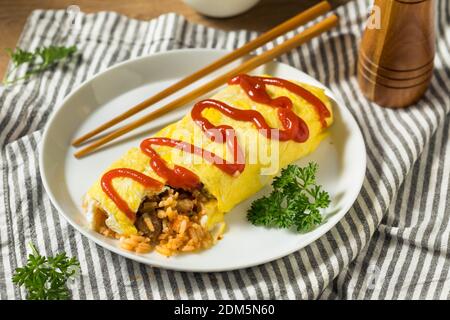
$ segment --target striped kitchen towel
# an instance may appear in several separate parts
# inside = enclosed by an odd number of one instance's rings
[[[219,48],[234,49],[257,35],[247,31],[225,32],[190,23],[177,14],[167,14],[150,21],[133,20],[111,12],[82,15],[78,26],[68,28],[69,20],[66,11],[35,11],[29,18],[18,45],[29,50],[45,45],[77,45],[81,54],[72,62],[36,76],[28,82],[0,89],[0,176],[0,298],[21,299],[26,294],[12,284],[11,277],[16,267],[24,264],[27,258],[27,243],[34,242],[42,253],[50,255],[63,250],[81,261],[81,275],[71,287],[75,299],[186,299],[286,298],[290,299],[321,298],[381,298],[448,297],[450,284],[447,280],[450,262],[449,235],[449,179],[450,157],[449,143],[450,77],[450,3],[446,0],[438,1],[438,37],[434,76],[430,88],[423,99],[409,109],[395,110],[381,108],[367,101],[358,90],[355,74],[357,47],[369,8],[369,1],[358,0],[336,9],[341,19],[339,27],[280,58],[284,62],[303,70],[328,86],[343,100],[360,125],[367,145],[368,168],[361,194],[345,218],[324,236],[304,249],[281,259],[259,266],[231,272],[211,273],[189,273],[168,271],[137,263],[112,253],[88,240],[61,219],[43,189],[38,166],[38,147],[43,128],[51,112],[66,95],[83,81],[114,64],[134,57],[181,48]]]

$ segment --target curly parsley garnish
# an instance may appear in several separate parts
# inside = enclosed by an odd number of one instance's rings
[[[48,47],[41,47],[32,52],[27,51],[17,48],[14,51],[10,49],[6,49],[7,53],[9,54],[10,58],[13,63],[13,67],[3,80],[3,84],[6,85],[15,83],[21,80],[26,80],[34,74],[44,71],[54,64],[72,55],[77,50],[76,46],[65,47],[63,46],[50,46]],[[12,73],[20,66],[29,62],[29,67],[23,76],[12,78],[14,79],[9,79]]]
[[[248,219],[253,225],[283,228],[289,228],[293,227],[299,232],[303,232],[308,231],[322,222],[322,216],[319,209],[328,207],[330,203],[329,194],[316,184],[315,178],[318,167],[316,163],[310,163],[304,168],[294,165],[290,165],[282,170],[280,176],[276,177],[272,183],[273,189],[271,194],[256,200],[252,204],[247,214]]]
[[[27,264],[23,267],[16,269],[12,279],[13,283],[19,286],[24,286],[27,291],[27,299],[32,300],[66,300],[70,298],[70,293],[67,287],[67,281],[73,277],[79,268],[79,263],[75,257],[68,258],[65,253],[60,253],[53,257],[45,257],[40,255],[33,244],[30,244],[32,251],[28,258]]]

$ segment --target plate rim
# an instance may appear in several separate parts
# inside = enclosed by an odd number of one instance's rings
[[[79,224],[63,211],[50,188],[44,168],[44,151],[49,135],[50,128],[54,120],[63,108],[62,107],[69,100],[80,90],[91,82],[95,81],[97,78],[124,66],[139,61],[152,58],[156,56],[178,54],[185,52],[221,52],[225,54],[232,51],[224,49],[200,48],[184,48],[150,54],[126,60],[113,65],[85,80],[77,86],[66,96],[56,106],[45,125],[41,140],[39,144],[39,171],[45,190],[51,201],[51,204],[57,209],[59,216],[62,216],[73,228],[84,236],[98,245],[110,251],[132,260],[151,266],[174,271],[207,273],[208,272],[221,272],[245,269],[251,267],[262,265],[289,255],[306,247],[327,233],[342,220],[356,201],[362,188],[367,168],[367,155],[365,142],[360,128],[353,115],[348,109],[341,99],[338,98],[331,89],[313,77],[301,70],[282,62],[274,60],[272,62],[292,68],[314,81],[327,91],[327,95],[335,101],[341,112],[345,112],[347,117],[352,125],[356,129],[354,133],[360,142],[363,149],[361,162],[362,161],[364,171],[355,183],[358,187],[352,200],[345,206],[340,209],[340,214],[334,223],[330,224],[320,233],[303,242],[301,246],[273,256],[269,259],[242,264],[231,268],[227,267],[207,267],[205,268],[172,266],[162,263],[148,261],[147,257],[128,252],[91,235],[89,230]]]

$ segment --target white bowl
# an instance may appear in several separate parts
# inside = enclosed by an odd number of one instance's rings
[[[231,17],[242,13],[248,10],[257,4],[260,0],[184,0],[185,3],[190,6],[195,10],[204,15],[212,17],[221,18]]]

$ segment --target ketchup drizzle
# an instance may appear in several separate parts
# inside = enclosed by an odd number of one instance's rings
[[[127,168],[117,168],[109,171],[104,174],[101,179],[101,185],[102,189],[121,211],[125,213],[130,220],[134,221],[135,217],[135,213],[129,208],[128,204],[124,201],[113,187],[112,180],[116,178],[123,177],[129,178],[135,181],[148,188],[152,188],[157,189],[162,188],[163,184],[162,183],[139,172],[135,170]]]
[[[330,112],[324,103],[316,96],[306,89],[294,83],[283,79],[272,77],[271,78],[267,77],[252,76],[244,74],[240,74],[229,80],[228,84],[239,84],[244,90],[250,98],[256,102],[270,105],[274,107],[281,107],[289,105],[291,110],[292,106],[292,101],[286,97],[280,97],[272,99],[267,92],[265,86],[266,84],[284,88],[301,97],[314,106],[319,116],[322,126],[326,128],[327,124],[325,118],[330,117],[331,116]]]
[[[206,99],[195,104],[191,112],[191,117],[209,139],[219,143],[227,142],[227,146],[233,155],[233,162],[229,162],[210,152],[186,142],[168,138],[149,138],[142,141],[140,145],[142,152],[149,156],[152,169],[161,177],[165,179],[167,184],[175,188],[191,189],[200,186],[200,179],[195,173],[183,167],[176,165],[171,169],[158,153],[153,149],[152,145],[168,146],[174,148],[200,156],[224,172],[233,176],[243,172],[246,162],[239,164],[237,159],[243,159],[243,153],[238,144],[234,128],[227,125],[215,126],[202,115],[203,110],[213,108],[235,120],[251,122],[269,139],[271,139],[271,128],[259,111],[236,109],[220,101],[210,99]],[[282,141],[293,140],[300,143],[306,141],[309,136],[309,131],[305,122],[292,111],[293,103],[288,97],[283,96],[272,99],[266,90],[266,84],[285,88],[293,93],[298,95],[314,106],[319,116],[322,126],[326,126],[326,120],[331,114],[323,102],[309,91],[293,83],[282,79],[251,76],[243,74],[230,79],[229,84],[239,85],[253,101],[270,106],[277,109],[278,116],[283,128],[279,130],[278,140]],[[103,190],[116,205],[123,212],[134,222],[135,213],[131,211],[127,204],[118,194],[112,185],[112,179],[119,177],[130,178],[148,188],[161,188],[163,184],[135,170],[124,168],[118,168],[105,173],[101,179],[101,185]],[[217,130],[221,136],[219,141],[212,130]]]
[[[244,171],[245,165],[230,163],[213,153],[183,141],[166,138],[148,138],[141,142],[141,150],[150,157],[150,165],[157,174],[167,180],[167,184],[177,188],[191,189],[199,186],[200,182],[199,177],[189,170],[178,165],[174,165],[174,169],[170,169],[165,162],[151,146],[154,145],[167,146],[179,149],[186,152],[200,156],[229,175],[234,175]]]
[[[212,99],[206,99],[195,104],[191,112],[191,116],[194,121],[211,140],[217,142],[222,142],[226,141],[229,149],[233,152],[234,159],[243,159],[243,153],[241,149],[238,145],[235,130],[230,126],[226,125],[214,126],[209,120],[202,116],[203,110],[211,108],[215,109],[233,119],[241,121],[252,122],[255,126],[264,135],[271,140],[271,132],[272,128],[268,125],[262,114],[255,110],[245,110],[234,108],[220,101]],[[309,133],[306,123],[292,112],[289,105],[284,105],[278,108],[279,119],[285,129],[279,130],[278,140],[282,141],[293,140],[297,142],[303,142],[307,140]],[[217,130],[221,135],[220,141],[216,141],[217,137],[214,135],[213,130]]]

